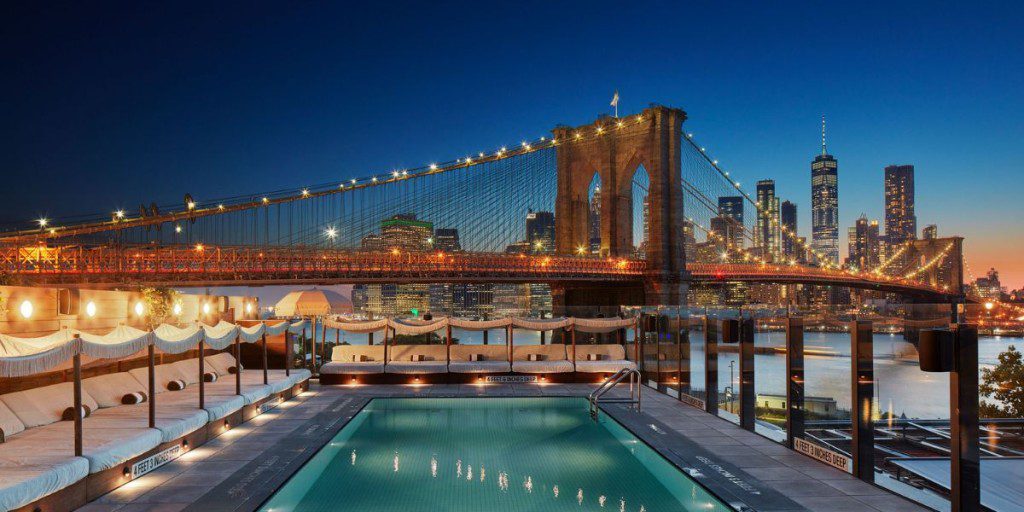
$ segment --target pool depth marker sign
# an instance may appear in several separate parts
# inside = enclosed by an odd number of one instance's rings
[[[179,457],[181,453],[181,445],[176,444],[151,456],[141,460],[132,465],[130,469],[130,475],[133,480]]]
[[[847,473],[852,473],[852,465],[849,457],[843,454],[830,450],[809,442],[802,438],[794,438],[794,449],[799,452],[832,466]]]
[[[485,382],[494,383],[530,383],[537,382],[537,375],[492,375],[484,377]]]

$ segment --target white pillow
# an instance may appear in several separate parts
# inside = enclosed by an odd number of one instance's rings
[[[199,358],[192,358],[183,360],[173,363],[173,365],[178,371],[185,383],[189,385],[199,383]],[[214,370],[207,365],[204,369],[204,373],[214,372]]]
[[[7,439],[16,434],[23,431],[25,427],[21,420],[12,412],[2,400],[3,397],[0,397],[0,429],[3,433],[3,440]]]
[[[208,369],[212,369],[217,372],[219,376],[226,376],[231,374],[230,369],[231,368],[236,366],[236,361],[233,355],[228,352],[223,352],[210,356],[206,356],[206,365]]]
[[[2,399],[14,414],[19,418],[26,428],[30,428],[49,424],[61,421],[64,410],[74,405],[74,398],[73,383],[66,382],[58,384],[3,395]],[[83,388],[82,397],[82,404],[93,410],[98,409],[98,404]]]
[[[172,380],[186,380],[187,378],[180,369],[173,364],[164,364],[155,366],[155,393],[159,394],[167,391],[167,384]],[[148,366],[144,367],[136,368],[128,372],[140,383],[144,386],[144,389],[148,391],[148,374],[149,376]]]
[[[138,392],[148,393],[148,385],[140,384],[129,372],[121,372],[84,379],[82,383],[83,390],[93,397],[100,408],[114,407],[122,404],[122,399],[126,394]]]

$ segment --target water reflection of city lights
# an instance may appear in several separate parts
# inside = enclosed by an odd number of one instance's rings
[[[431,456],[431,473],[432,477],[436,478],[437,476],[437,466],[438,464],[435,456]]]
[[[577,493],[577,500],[579,505],[582,505],[583,499],[583,490],[580,488]]]
[[[351,455],[351,465],[355,466],[354,465],[356,464],[357,456],[356,450],[352,450]]]

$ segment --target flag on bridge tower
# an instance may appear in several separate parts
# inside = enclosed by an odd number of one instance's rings
[[[610,103],[611,106],[615,107],[615,115],[616,119],[618,117],[618,113],[619,95],[617,91],[618,90],[616,90]]]

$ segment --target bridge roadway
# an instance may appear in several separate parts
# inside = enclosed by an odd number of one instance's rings
[[[183,286],[362,283],[464,283],[468,282],[531,283],[583,282],[590,283],[635,283],[643,280],[648,270],[644,260],[499,253],[441,252],[372,252],[303,247],[206,247],[199,245],[190,247],[84,247],[0,246],[0,274],[5,274],[26,285],[58,285],[108,287],[128,285]],[[797,265],[725,264],[689,263],[687,267],[694,282],[717,282],[734,281],[790,284],[835,285],[920,296],[944,301],[953,298],[951,294],[924,284],[884,276],[864,275]]]

